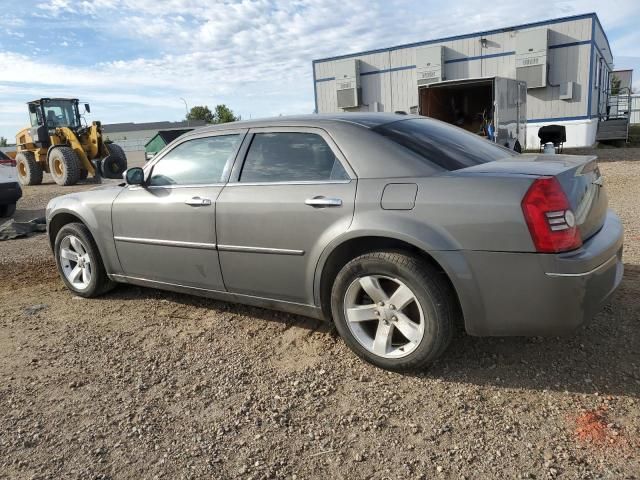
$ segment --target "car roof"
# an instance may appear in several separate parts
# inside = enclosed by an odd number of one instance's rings
[[[235,122],[222,124],[204,126],[197,129],[199,133],[210,131],[278,126],[291,126],[306,127],[334,125],[348,123],[360,126],[366,128],[373,128],[377,126],[401,120],[406,120],[410,118],[419,118],[415,115],[388,113],[358,112],[348,113],[323,114],[315,114],[288,116],[281,116],[261,119],[249,120],[243,120]]]

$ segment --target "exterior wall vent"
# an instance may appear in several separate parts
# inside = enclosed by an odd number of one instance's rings
[[[517,80],[527,82],[527,89],[547,87],[547,81],[548,45],[549,31],[546,27],[532,30],[519,32],[517,37],[516,46],[516,76]]]
[[[562,100],[572,101],[574,98],[574,93],[576,89],[576,83],[571,81],[571,82],[562,83],[560,86],[559,99]]]
[[[417,82],[417,86],[424,86],[443,81],[445,78],[443,70],[444,66],[444,46],[425,46],[416,48],[416,60]]]
[[[360,81],[360,60],[354,59],[347,59],[335,62],[335,78],[337,101],[338,108],[351,108],[360,106],[362,103],[362,99]]]

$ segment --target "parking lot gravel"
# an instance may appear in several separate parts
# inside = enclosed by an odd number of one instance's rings
[[[573,335],[560,338],[478,338],[459,335],[441,360],[427,371],[409,375],[385,372],[360,361],[347,349],[330,325],[294,315],[124,285],[98,299],[88,300],[73,296],[60,281],[44,234],[0,244],[0,479],[168,479],[225,478],[268,479],[533,478],[638,479],[640,462],[640,150],[635,150],[635,160],[602,162],[611,205],[625,224],[625,276],[621,287],[591,323]],[[41,214],[49,198],[93,186],[60,187],[50,184],[26,188],[17,217],[25,221]]]

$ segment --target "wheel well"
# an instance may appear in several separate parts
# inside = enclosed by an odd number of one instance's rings
[[[331,318],[331,291],[333,282],[341,268],[354,258],[369,252],[381,250],[390,251],[398,251],[411,254],[421,259],[439,271],[447,281],[454,294],[460,310],[460,319],[462,314],[459,299],[455,288],[446,272],[436,260],[426,252],[415,246],[401,240],[385,237],[358,237],[345,242],[333,250],[325,263],[320,280],[320,301],[323,314],[327,318]]]
[[[66,213],[60,213],[54,216],[52,220],[49,223],[49,239],[51,247],[53,248],[55,241],[57,235],[60,229],[65,225],[71,223],[84,223],[80,218],[73,214],[64,212]]]

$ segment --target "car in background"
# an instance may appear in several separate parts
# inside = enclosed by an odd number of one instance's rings
[[[10,217],[15,213],[17,201],[22,197],[22,190],[18,181],[16,166],[16,161],[4,153],[0,151],[0,217]]]
[[[623,274],[623,228],[618,216],[607,208],[606,188],[594,156],[519,154],[449,124],[420,116],[379,113],[350,113],[246,121],[201,128],[180,137],[141,168],[127,169],[125,184],[53,198],[46,213],[49,239],[63,283],[77,296],[98,296],[120,282],[200,295],[333,320],[340,335],[357,355],[382,368],[399,371],[422,369],[443,353],[459,325],[477,336],[552,335],[574,329],[594,315],[619,284]]]

